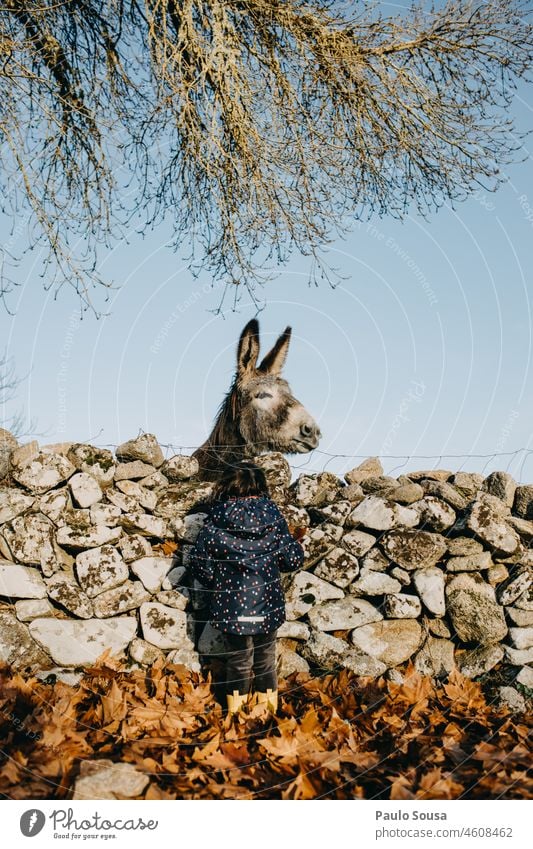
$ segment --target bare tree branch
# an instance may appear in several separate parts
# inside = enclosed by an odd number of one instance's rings
[[[30,245],[46,245],[45,285],[59,288],[68,281],[88,308],[96,284],[110,285],[98,272],[99,244],[109,244],[134,215],[143,215],[142,231],[170,219],[175,249],[191,242],[190,267],[254,292],[257,283],[266,282],[295,249],[311,257],[314,278],[336,279],[325,261],[324,248],[335,236],[346,233],[355,220],[376,214],[403,217],[411,206],[425,216],[446,202],[461,200],[481,184],[492,191],[504,180],[504,168],[518,157],[522,142],[508,111],[518,79],[529,80],[533,53],[533,34],[528,5],[524,0],[451,0],[440,8],[415,6],[404,16],[385,17],[376,5],[295,0],[26,0],[0,0],[0,122],[3,211],[12,216],[27,208],[31,214]],[[15,278],[8,272],[14,258],[5,253],[0,294],[11,291]]]

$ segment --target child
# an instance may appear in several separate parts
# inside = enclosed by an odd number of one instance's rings
[[[277,708],[276,630],[285,620],[285,604],[279,571],[291,571],[301,567],[304,557],[303,547],[290,534],[286,521],[277,506],[270,498],[263,470],[251,462],[243,461],[227,469],[215,491],[215,502],[191,552],[189,562],[193,576],[206,587],[210,599],[209,617],[213,626],[225,633],[228,650],[226,669],[226,691],[228,712],[233,713],[247,701],[253,677],[258,699],[275,712]]]

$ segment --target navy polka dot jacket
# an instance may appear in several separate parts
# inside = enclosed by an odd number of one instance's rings
[[[215,503],[190,554],[189,565],[193,576],[206,587],[209,597],[210,620],[215,627],[224,632],[246,635],[270,633],[285,621],[285,601],[280,579],[280,571],[293,571],[303,564],[304,554],[302,546],[290,534],[287,523],[276,504],[267,497],[235,497]]]

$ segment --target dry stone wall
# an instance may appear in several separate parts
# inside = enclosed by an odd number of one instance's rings
[[[266,470],[272,492],[292,527],[304,527],[305,566],[299,572],[283,576],[288,620],[279,631],[278,654],[280,675],[302,670],[345,667],[360,675],[399,677],[401,664],[410,659],[422,673],[443,678],[457,667],[465,676],[478,677],[498,667],[525,688],[533,686],[533,486],[519,485],[504,471],[488,475],[438,470],[413,472],[396,478],[384,475],[379,459],[372,457],[340,479],[332,473],[304,474],[291,484],[290,467],[282,455],[270,454],[256,459]],[[193,640],[194,609],[199,603],[199,587],[190,586],[186,559],[203,521],[212,485],[195,479],[198,469],[194,458],[180,455],[165,459],[155,436],[147,433],[120,446],[115,453],[86,444],[68,443],[40,447],[36,441],[20,446],[11,434],[0,430],[0,660],[42,676],[52,673],[74,681],[76,669],[92,663],[106,649],[142,666],[162,656],[198,671],[201,659],[225,651],[221,635],[207,625],[196,652]]]

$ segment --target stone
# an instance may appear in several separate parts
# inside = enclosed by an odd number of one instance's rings
[[[141,461],[157,468],[161,466],[164,462],[164,456],[160,446],[154,434],[149,433],[145,433],[134,439],[130,440],[123,443],[116,448],[115,454],[117,459],[121,461]]]
[[[126,495],[134,499],[137,503],[134,509],[136,509],[140,506],[147,510],[153,510],[156,506],[158,497],[156,493],[148,489],[143,488],[138,482],[127,480],[120,480],[116,482],[116,488]]]
[[[65,610],[78,618],[85,619],[89,619],[93,617],[93,607],[88,595],[81,589],[74,577],[63,572],[59,572],[48,578],[46,582],[48,595],[53,601],[62,606]]]
[[[460,492],[468,498],[474,497],[481,488],[484,480],[483,475],[478,473],[458,472],[451,477],[450,481]]]
[[[450,483],[442,481],[425,480],[423,490],[426,497],[433,497],[445,502],[455,510],[463,510],[468,504],[470,499],[460,492],[457,487]]]
[[[163,518],[171,519],[178,515],[183,517],[194,508],[199,503],[203,503],[209,500],[213,494],[214,484],[208,482],[186,481],[179,484],[175,484],[171,485],[158,494],[158,502],[154,510],[154,514]]]
[[[303,528],[307,528],[310,526],[311,522],[309,514],[305,508],[299,507],[289,504],[283,504],[279,506],[280,511],[286,520],[289,527],[296,528],[296,527]]]
[[[390,575],[394,578],[399,581],[402,586],[408,586],[411,582],[411,577],[409,573],[401,567],[397,566],[393,566],[390,570]]]
[[[508,525],[495,502],[499,500],[493,496],[480,493],[477,500],[472,505],[466,523],[468,528],[484,543],[497,552],[512,554],[518,546],[520,541],[517,532]],[[500,502],[504,508],[503,502]]]
[[[353,469],[345,473],[344,478],[348,484],[360,484],[364,479],[383,475],[383,468],[380,460],[376,457],[371,457],[364,460],[363,462]]]
[[[73,498],[78,507],[87,508],[101,500],[103,493],[98,481],[92,476],[83,472],[73,474],[68,483]]]
[[[107,449],[94,446],[82,443],[74,443],[68,453],[68,458],[76,467],[80,471],[92,475],[104,490],[112,485],[115,469],[115,462],[112,452]]]
[[[104,525],[108,527],[118,527],[121,514],[120,508],[112,504],[106,504],[98,503],[91,507],[89,512],[90,518],[90,523],[93,525]]]
[[[293,650],[283,648],[279,650],[277,666],[277,674],[280,679],[286,678],[294,673],[305,672],[309,672],[309,663],[302,657]]]
[[[390,494],[396,490],[399,486],[398,481],[393,477],[385,475],[377,475],[365,479],[360,483],[364,493],[378,495],[388,499]]]
[[[39,454],[39,443],[35,440],[17,447],[12,450],[10,458],[11,466],[19,470],[30,464]]]
[[[118,586],[100,593],[94,598],[93,603],[94,615],[98,618],[106,618],[116,616],[139,607],[145,602],[150,600],[150,594],[144,587],[141,581],[134,581],[128,580]]]
[[[414,659],[414,665],[416,670],[424,675],[428,675],[435,678],[445,678],[454,670],[455,666],[454,652],[455,648],[453,642],[448,639],[441,639],[429,636],[423,646],[416,655]]]
[[[342,498],[351,502],[352,503],[359,503],[364,497],[364,492],[362,488],[359,484],[350,484],[343,487],[341,490],[340,494]]]
[[[161,472],[170,482],[179,482],[188,480],[198,474],[199,470],[199,464],[195,457],[185,455],[177,454],[165,461],[161,467]]]
[[[424,495],[424,491],[420,485],[414,482],[408,482],[394,488],[389,492],[387,494],[387,499],[402,504],[409,505],[422,499]]]
[[[519,649],[525,649],[533,647],[533,627],[511,627],[509,630],[509,637],[514,648]]]
[[[17,467],[13,470],[13,478],[31,492],[37,495],[43,494],[69,478],[76,470],[72,463],[62,454],[45,454],[41,452],[28,464],[21,468]]]
[[[175,589],[162,590],[155,594],[154,600],[171,607],[182,610],[186,610],[190,600],[188,588],[183,587],[181,592]]]
[[[367,570],[383,572],[387,570],[390,565],[390,561],[385,556],[379,548],[376,546],[365,555],[361,561],[361,566],[366,572]]]
[[[428,470],[409,472],[407,476],[410,479],[414,481],[421,481],[425,479],[437,481],[447,481],[452,477],[453,473],[449,471],[445,470],[433,469],[435,470]]]
[[[359,574],[359,565],[357,559],[347,551],[339,547],[333,547],[318,564],[313,573],[318,577],[343,589],[347,587]]]
[[[138,482],[142,487],[150,489],[163,488],[169,485],[169,480],[161,471],[161,469],[158,469],[146,477],[139,479]]]
[[[54,609],[47,598],[40,598],[38,599],[25,599],[17,601],[14,606],[17,619],[22,622],[27,622],[40,617],[56,615]]]
[[[390,504],[380,497],[368,495],[350,513],[346,520],[346,527],[356,527],[360,525],[373,530],[388,530],[400,523],[410,526],[417,524],[418,520],[418,515],[416,511],[394,503]]]
[[[339,501],[321,508],[313,508],[313,515],[323,521],[337,525],[343,525],[346,519],[346,518],[353,508],[353,504],[349,501],[345,500],[346,501]]]
[[[9,473],[11,466],[11,454],[18,446],[18,441],[12,433],[6,429],[0,427],[0,481]]]
[[[361,571],[359,578],[350,585],[349,592],[357,596],[376,596],[386,594],[395,594],[401,590],[401,584],[395,579],[386,574],[369,570],[368,572]]]
[[[454,538],[449,538],[446,540],[449,554],[452,556],[468,556],[483,553],[483,546],[479,541],[469,537],[459,536]]]
[[[147,590],[152,593],[158,592],[162,587],[162,582],[169,572],[173,564],[173,559],[168,557],[152,556],[148,556],[132,562],[130,565],[131,571],[140,579]]]
[[[40,573],[37,569],[17,564],[4,560],[0,560],[0,595],[8,598],[37,599],[44,599],[47,594],[46,586],[42,578]]]
[[[134,461],[116,464],[114,475],[114,481],[127,480],[136,480],[150,475],[155,471],[155,467],[138,460],[134,460]]]
[[[164,519],[139,511],[124,514],[121,518],[121,526],[125,531],[150,537],[165,538],[167,531],[167,525]]]
[[[152,547],[147,538],[139,534],[130,534],[122,537],[118,543],[118,547],[125,562],[129,563],[133,561],[152,554]]]
[[[164,652],[155,646],[140,638],[135,637],[131,642],[129,648],[130,657],[136,662],[142,665],[146,665],[150,666],[156,661],[164,658]]]
[[[287,460],[283,454],[279,452],[272,452],[253,457],[253,462],[264,471],[268,486],[271,493],[273,494],[275,490],[284,490],[288,488],[291,482],[291,469]]]
[[[515,681],[523,686],[528,688],[529,690],[533,690],[533,668],[528,666],[523,666],[516,677]]]
[[[524,697],[514,687],[508,686],[502,686],[498,688],[496,701],[496,705],[500,708],[504,708],[508,710],[512,713],[526,713],[526,703]]]
[[[179,586],[184,577],[187,573],[187,569],[185,565],[180,565],[170,569],[166,576],[162,581],[161,588],[164,591],[173,589],[178,586]]]
[[[54,523],[58,527],[65,524],[65,514],[69,513],[73,509],[70,494],[68,487],[62,487],[56,490],[51,490],[39,498],[37,503],[39,511]]]
[[[422,607],[420,599],[417,596],[401,593],[394,595],[386,595],[384,601],[384,611],[386,618],[393,619],[416,618],[421,615]]]
[[[286,619],[291,620],[298,619],[307,614],[314,605],[332,599],[339,599],[345,597],[342,589],[327,582],[304,570],[288,574],[287,581],[288,586],[285,591],[286,609]]]
[[[306,623],[295,620],[293,621],[286,621],[278,628],[277,637],[281,639],[284,638],[295,640],[300,640],[307,641],[310,635],[310,631],[309,627]]]
[[[409,571],[432,566],[442,559],[447,550],[446,540],[439,534],[419,530],[405,529],[397,529],[389,532],[381,539],[381,547],[391,560],[398,565]]]
[[[313,630],[310,638],[302,649],[301,654],[312,663],[324,669],[336,670],[340,667],[349,669],[358,675],[373,677],[377,677],[385,672],[386,665],[358,648],[350,646],[343,640],[321,631]]]
[[[515,599],[513,603],[516,608],[523,610],[529,611],[533,610],[533,584],[528,589]]]
[[[178,539],[189,544],[194,544],[200,532],[204,525],[207,518],[207,513],[196,513],[188,515],[183,518],[181,528],[176,535]]]
[[[524,519],[510,515],[506,520],[508,523],[519,535],[526,543],[530,543],[533,538],[533,521]]]
[[[90,665],[95,663],[97,658],[108,648],[112,655],[121,654],[136,634],[137,626],[136,617],[122,616],[108,619],[92,619],[80,620],[40,618],[33,621],[29,626],[30,634],[51,656],[55,664],[68,667]]]
[[[105,545],[80,552],[76,558],[76,573],[81,586],[89,597],[93,598],[101,593],[108,591],[124,583],[128,578],[128,567],[116,549],[110,545]]]
[[[344,598],[324,602],[311,608],[308,614],[309,621],[312,627],[321,631],[331,631],[355,628],[368,623],[381,620],[383,616],[374,606],[365,600],[348,596]]]
[[[305,568],[310,568],[316,563],[323,558],[336,547],[336,543],[342,535],[342,528],[334,525],[325,525],[308,529],[307,533],[299,540],[304,550],[305,557],[304,562]],[[333,536],[331,533],[331,528],[336,532]]]
[[[186,645],[179,648],[168,653],[166,659],[166,664],[172,664],[180,666],[183,666],[190,671],[195,672],[201,672],[201,666],[198,652],[195,650],[192,642],[188,642]]]
[[[342,485],[337,476],[329,472],[322,472],[322,473],[311,475],[302,475],[290,486],[290,493],[296,505],[306,507],[310,506],[317,507],[322,507],[336,500],[336,497]]]
[[[470,649],[464,649],[456,652],[456,660],[460,673],[470,679],[479,677],[492,669],[501,662],[504,656],[504,650],[499,644],[493,644]]]
[[[452,636],[450,630],[443,619],[439,618],[427,618],[426,621],[426,625],[429,633],[436,637],[449,638]]]
[[[86,529],[70,527],[67,525],[58,529],[56,537],[58,544],[77,551],[98,547],[108,544],[112,544],[118,541],[123,533],[121,527],[114,528],[110,528],[104,525],[98,525],[92,526]]]
[[[414,619],[404,619],[394,620],[390,619],[364,625],[355,629],[350,636],[354,645],[367,654],[383,663],[387,667],[396,666],[412,657],[419,648],[423,639],[423,632],[419,623]]]
[[[38,671],[35,673],[35,677],[39,680],[53,685],[58,682],[62,682],[70,687],[77,687],[84,676],[83,671],[75,671],[72,669],[57,666],[49,669]]]
[[[140,606],[140,619],[144,639],[162,649],[178,649],[187,648],[190,641],[187,631],[187,615],[184,611],[169,607],[156,602],[146,602]]]
[[[453,508],[445,501],[431,495],[429,495],[412,505],[412,508],[417,510],[421,527],[440,532],[452,527],[456,520],[456,514]]]
[[[477,574],[461,573],[451,579],[446,588],[447,611],[450,616],[453,626],[457,635],[462,642],[484,645],[497,642],[506,636],[507,630],[503,609],[497,602],[494,589]]]
[[[120,513],[126,513],[135,512],[139,506],[137,501],[133,496],[125,494],[117,489],[109,487],[106,491],[106,498],[114,508],[119,509]]]
[[[140,798],[150,779],[148,775],[138,770],[130,763],[115,763],[107,759],[99,759],[95,760],[81,760],[79,774],[75,782],[72,796],[72,800],[126,799]]]
[[[501,564],[494,564],[488,569],[487,574],[487,579],[488,583],[492,586],[497,586],[504,581],[508,579],[509,575],[509,572],[505,565]]]
[[[446,612],[444,575],[441,569],[435,566],[432,566],[414,571],[413,583],[422,602],[428,611],[436,616],[443,616]]]
[[[533,571],[525,567],[514,572],[506,581],[499,585],[498,590],[498,601],[503,605],[508,605],[512,604],[527,590],[533,585]]]
[[[494,565],[492,561],[491,554],[487,550],[480,553],[456,557],[451,557],[446,563],[446,568],[448,572],[461,572],[476,571],[488,569]]]
[[[509,473],[501,471],[494,471],[486,477],[481,487],[483,491],[487,492],[503,501],[504,504],[511,508],[514,502],[515,493],[517,486],[516,481]]]
[[[15,518],[9,526],[4,527],[4,537],[14,559],[22,563],[39,564],[45,575],[51,575],[61,567],[61,554],[58,550],[54,538],[54,527],[48,518],[40,514],[31,513]]]
[[[341,542],[342,547],[354,557],[360,557],[370,550],[376,542],[376,538],[370,534],[357,530],[353,530],[343,535]]]
[[[529,611],[509,606],[506,609],[506,613],[512,624],[521,627],[528,627],[533,626],[533,610]]]
[[[521,649],[516,649],[506,645],[504,646],[505,658],[510,665],[519,666],[527,664],[533,664],[533,648]]]
[[[516,487],[512,511],[519,517],[525,519],[533,519],[533,485],[519,485]]]
[[[6,523],[26,512],[31,508],[35,501],[34,497],[23,493],[13,488],[0,489],[0,524]]]
[[[8,664],[17,669],[25,669],[29,668],[33,671],[39,669],[48,669],[53,665],[49,656],[31,636],[28,626],[18,620],[12,610],[0,609],[0,662]]]

